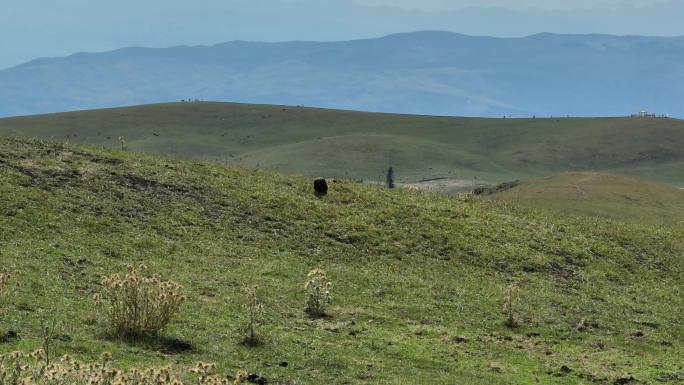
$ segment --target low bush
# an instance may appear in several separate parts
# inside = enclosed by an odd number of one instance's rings
[[[326,306],[330,303],[331,299],[330,290],[332,286],[323,270],[315,269],[308,273],[307,280],[304,287],[307,293],[306,311],[310,316],[317,317],[324,316]]]
[[[126,275],[122,277],[118,274],[102,277],[102,283],[103,289],[101,293],[96,294],[94,298],[108,327],[118,336],[158,336],[171,320],[176,317],[185,298],[182,292],[182,286],[176,282],[162,279],[159,275],[155,274],[150,277],[144,275],[145,266],[141,265],[137,268],[129,265]]]

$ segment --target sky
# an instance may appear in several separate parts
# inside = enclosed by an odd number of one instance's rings
[[[684,13],[684,0],[382,0],[71,0],[0,0],[0,68],[7,68],[36,58],[63,56],[78,52],[100,52],[129,46],[166,47],[178,45],[208,45],[233,40],[270,41],[305,40],[328,41],[378,37],[394,33],[422,30],[444,30],[466,34],[505,37],[520,37],[542,32],[567,33],[603,33],[607,34],[677,36],[684,35],[684,24],[680,20]]]
[[[605,0],[601,1],[591,0],[463,0],[459,1],[447,0],[357,0],[356,3],[368,5],[374,5],[393,6],[413,10],[450,10],[468,7],[478,6],[483,7],[502,7],[514,9],[536,8],[554,10],[564,10],[582,8],[592,8],[598,6],[646,6],[666,2],[666,0]]]

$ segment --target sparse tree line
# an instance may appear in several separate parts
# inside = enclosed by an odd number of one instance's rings
[[[153,369],[132,369],[125,371],[114,368],[112,355],[106,352],[101,355],[99,362],[85,363],[66,355],[54,361],[51,343],[54,339],[56,327],[54,321],[42,325],[43,336],[41,348],[29,353],[18,351],[0,355],[0,385],[181,385],[186,384],[209,385],[220,385],[258,383],[262,378],[242,370],[232,375],[218,376],[215,365],[201,362],[187,371],[192,382],[184,382],[182,374],[169,367]],[[102,277],[100,291],[92,297],[98,312],[98,317],[108,333],[115,338],[159,338],[166,327],[180,312],[182,304],[187,301],[183,286],[172,280],[167,280],[156,274],[148,275],[146,265],[129,265],[125,274],[114,274]],[[314,318],[326,316],[326,307],[331,303],[332,284],[323,270],[315,269],[308,273],[303,289],[306,297],[304,311],[309,316]],[[243,345],[254,346],[261,343],[259,329],[264,323],[265,308],[258,295],[258,286],[243,287],[245,319]],[[517,325],[516,308],[519,297],[519,287],[513,283],[505,289],[503,294],[503,312],[506,316],[504,324],[510,328]],[[7,293],[14,274],[5,268],[0,273],[0,301]]]

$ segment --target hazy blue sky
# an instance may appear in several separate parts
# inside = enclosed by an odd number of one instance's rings
[[[560,10],[582,8],[590,8],[598,6],[641,6],[650,5],[667,2],[667,0],[568,0],[463,0],[459,1],[447,0],[357,0],[356,3],[371,5],[380,5],[395,6],[407,9],[438,10],[463,8],[471,6],[492,7],[503,7],[515,9],[532,8],[553,9]]]
[[[162,47],[185,44],[210,44],[239,39],[272,41],[293,40],[340,40],[382,36],[391,33],[421,30],[445,30],[469,34],[500,36],[523,36],[540,32],[671,35],[684,35],[684,1],[678,0],[460,0],[168,0],[0,0],[0,68],[8,67],[39,57],[65,55],[81,51],[102,51],[128,46]]]

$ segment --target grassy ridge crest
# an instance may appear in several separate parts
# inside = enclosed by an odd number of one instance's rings
[[[426,179],[443,178],[453,182],[445,190],[456,190],[464,184],[492,183],[565,171],[601,171],[634,175],[682,186],[684,182],[680,171],[684,165],[684,122],[676,119],[600,118],[492,119],[387,114],[284,106],[202,102],[161,104],[24,117],[0,119],[0,133],[50,139],[118,148],[120,135],[126,138],[128,149],[189,159],[207,160],[307,175],[370,180],[383,180],[382,174],[390,164],[394,167],[398,182],[411,183]]]

